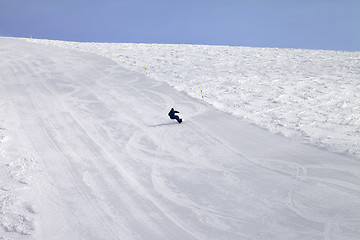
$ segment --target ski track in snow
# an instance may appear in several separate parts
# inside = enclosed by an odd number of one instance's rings
[[[83,43],[32,39],[31,42],[43,43],[95,53],[110,58],[133,71],[144,73],[146,68],[147,75],[159,81],[166,82],[178,90],[183,91],[195,98],[201,98],[200,87],[202,87],[206,101],[219,109],[250,121],[275,133],[279,133],[297,140],[342,153],[347,152],[360,158],[360,56],[359,52],[341,52],[317,50],[285,49],[273,49],[238,47],[189,45],[134,44],[128,43]]]
[[[121,67],[129,67],[128,63],[117,64],[113,61],[89,53],[30,43],[18,39],[0,38],[0,104],[0,239],[278,239],[358,239],[360,235],[360,164],[357,158],[333,153],[298,143],[271,133],[230,115],[216,110],[207,103],[191,98],[160,81],[163,69],[149,65],[148,73],[152,78]],[[168,119],[166,113],[172,107],[178,108],[185,121],[180,125]],[[177,67],[168,64],[170,77]],[[109,45],[133,48],[137,45]],[[214,90],[214,98],[223,94]],[[138,70],[138,62],[131,69]],[[210,103],[209,93],[205,96]]]

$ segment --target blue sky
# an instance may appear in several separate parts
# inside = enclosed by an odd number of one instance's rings
[[[320,49],[354,51],[360,51],[360,0],[0,0],[0,36],[29,37],[76,41],[119,42],[150,43],[170,43],[223,45],[261,47]]]

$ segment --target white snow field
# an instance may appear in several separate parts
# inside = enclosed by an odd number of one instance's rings
[[[28,41],[91,52],[110,58],[128,69],[144,74],[146,70],[148,76],[159,81],[166,82],[177,90],[182,91],[195,98],[201,98],[200,86],[202,88],[205,100],[217,108],[269,130],[274,133],[279,133],[290,138],[341,153],[350,153],[360,159],[360,52],[346,52],[292,49],[272,49],[222,46],[172,45],[146,44],[106,43],[83,43],[32,39]]]
[[[318,68],[298,85],[296,81],[279,89],[280,96],[274,98],[274,104],[286,104],[286,98],[302,110],[293,110],[304,115],[280,115],[288,122],[315,121],[315,126],[307,126],[312,132],[319,133],[319,139],[329,133],[350,135],[339,146],[353,146],[347,149],[355,155],[333,152],[328,149],[302,143],[289,131],[288,137],[267,130],[233,115],[214,108],[226,98],[223,89],[231,90],[231,80],[225,80],[230,67],[224,59],[215,64],[211,59],[203,59],[205,65],[218,69],[210,71],[210,87],[203,85],[206,101],[189,96],[184,92],[195,93],[196,67],[186,71],[195,74],[188,84],[186,76],[172,77],[178,66],[173,63],[167,63],[169,75],[181,91],[175,89],[163,81],[167,72],[158,64],[141,73],[134,71],[141,65],[148,65],[156,55],[148,54],[138,63],[125,63],[74,49],[60,48],[52,44],[42,45],[15,38],[0,38],[0,239],[64,239],[84,239],[88,240],[111,239],[185,239],[277,239],[327,239],[360,239],[360,165],[357,133],[359,120],[353,118],[359,114],[359,105],[354,107],[352,101],[358,102],[359,80],[340,76],[328,85],[321,86],[324,98],[329,99],[328,90],[334,102],[326,103],[309,95],[303,96],[314,100],[303,103],[299,98],[298,87],[308,89],[306,93],[315,94],[312,89]],[[260,81],[255,69],[267,68],[270,64],[265,60],[262,66],[251,66],[253,73],[241,85],[247,94],[236,100],[241,108],[252,109],[249,119],[262,121],[261,127],[281,120],[268,111],[268,120],[263,120],[263,113],[272,109],[260,95],[273,87],[264,81],[259,89],[250,80]],[[348,55],[358,64],[358,53],[338,53],[340,60],[333,63],[336,69],[349,69],[349,76],[358,76],[360,71],[346,60]],[[292,70],[302,72],[290,61],[282,63],[287,72],[267,72],[281,81]],[[339,114],[340,120],[325,118],[323,129],[318,129],[318,112],[308,119],[319,105],[327,118]],[[168,118],[167,113],[172,106],[179,111],[185,122],[179,124]],[[123,52],[138,51],[136,45],[122,45],[130,47]],[[246,48],[250,58],[259,52]],[[188,66],[185,58],[180,68],[184,69]],[[302,50],[293,50],[302,58]],[[345,96],[350,102],[338,102]],[[223,108],[235,107],[224,102]],[[177,46],[156,46],[170,49]],[[179,52],[183,57],[191,53]],[[344,78],[344,84],[339,84],[340,78]],[[339,62],[351,64],[339,66]],[[165,63],[170,56],[164,56]],[[245,103],[255,101],[255,105]]]

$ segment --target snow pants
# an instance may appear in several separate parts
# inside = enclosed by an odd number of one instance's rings
[[[181,122],[179,116],[175,115],[174,116],[169,118],[174,119],[175,119],[180,123]]]

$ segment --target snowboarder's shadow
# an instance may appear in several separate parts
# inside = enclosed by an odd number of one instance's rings
[[[167,123],[164,123],[152,125],[149,125],[149,127],[158,127],[165,126],[169,125],[178,124],[177,122],[171,122]]]

